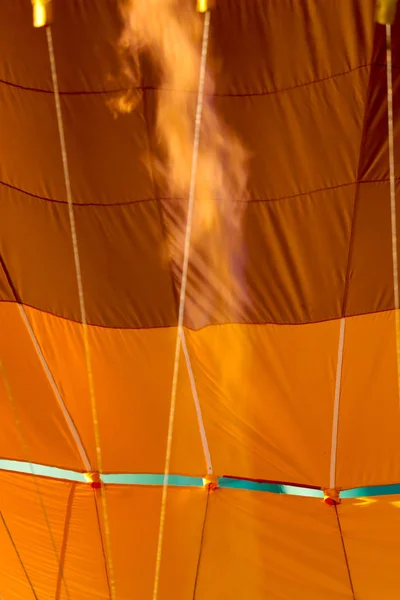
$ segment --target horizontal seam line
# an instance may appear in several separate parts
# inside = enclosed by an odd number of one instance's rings
[[[323,192],[359,184],[381,183],[388,182],[390,178],[383,178],[381,179],[376,179],[353,181],[315,189],[298,193],[291,195],[274,198],[261,199],[235,200],[236,203],[244,204],[265,203],[273,203],[297,198]],[[180,201],[185,199],[182,197],[165,197],[149,198],[108,203],[97,203],[93,202],[87,203],[72,203],[76,207],[100,207],[108,208],[113,206],[117,207],[161,201]],[[0,185],[35,199],[57,204],[68,205],[67,201],[45,197],[33,193],[6,182],[0,180]],[[395,177],[395,180],[399,181],[400,177]]]
[[[184,324],[184,329],[193,332],[202,331],[208,328],[215,327],[225,327],[233,325],[238,326],[247,326],[258,327],[265,326],[288,327],[299,327],[339,321],[343,318],[358,318],[385,313],[390,313],[395,311],[395,307],[390,307],[377,310],[360,313],[349,314],[344,316],[340,315],[336,317],[303,322],[275,322],[271,321],[257,322],[240,321],[230,322],[210,323],[197,328],[188,326]],[[88,327],[92,327],[109,330],[132,331],[155,330],[173,328],[177,328],[177,323],[162,325],[154,325],[133,327],[131,326],[113,326],[88,322]],[[79,320],[57,314],[30,304],[12,299],[0,299],[0,304],[15,304],[20,305],[47,315],[73,323],[82,324]]]
[[[229,93],[222,93],[204,94],[210,97],[252,97],[273,95],[324,82],[335,78],[344,76],[358,70],[374,66],[379,67],[386,67],[386,65],[379,63],[366,63],[352,68],[342,72],[335,73],[325,77],[279,89],[267,90],[263,90],[259,92]],[[60,95],[68,96],[81,95],[109,95],[122,93],[126,93],[132,91],[156,91],[176,93],[196,94],[196,91],[180,90],[164,88],[160,88],[153,86],[130,86],[132,87],[118,88],[107,90],[83,90],[59,91]],[[0,84],[26,91],[47,94],[53,94],[53,90],[26,86],[13,82],[2,79],[0,79]],[[392,68],[400,68],[397,65]]]
[[[294,194],[292,195],[274,198],[266,199],[258,199],[240,200],[236,200],[237,203],[247,204],[258,203],[271,203],[298,198],[299,197],[306,196],[326,191],[330,191],[338,189],[345,187],[349,187],[355,185],[367,184],[374,183],[381,183],[388,182],[390,178],[386,178],[378,179],[373,179],[367,180],[367,179],[328,186]],[[400,177],[394,178],[399,181]]]

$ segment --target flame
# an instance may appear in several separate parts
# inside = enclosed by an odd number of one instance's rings
[[[159,77],[157,100],[156,128],[159,145],[158,160],[153,160],[156,179],[160,186],[168,182],[170,197],[184,199],[178,207],[172,204],[163,209],[170,212],[169,225],[169,238],[174,244],[169,250],[175,269],[182,269],[187,203],[190,185],[196,108],[204,17],[196,11],[196,0],[125,0],[121,8],[125,27],[121,40],[122,46],[129,49],[136,66],[144,54],[150,58],[152,67]],[[215,110],[213,93],[215,89],[210,63],[208,59],[202,117],[201,136],[198,160],[191,244],[191,263],[201,265],[204,289],[201,294],[191,280],[194,275],[189,268],[188,289],[192,307],[196,306],[212,321],[218,312],[230,312],[228,320],[236,320],[238,301],[234,298],[233,285],[237,268],[237,258],[240,254],[240,226],[241,216],[236,200],[242,198],[246,184],[246,153],[238,139],[223,122]],[[219,282],[212,288],[203,273],[208,269],[217,275]],[[121,110],[129,110],[129,99],[120,98]]]

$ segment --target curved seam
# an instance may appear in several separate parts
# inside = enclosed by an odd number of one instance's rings
[[[55,597],[55,600],[59,600],[61,591],[61,586],[63,581],[64,567],[67,547],[68,541],[73,502],[74,498],[74,494],[76,487],[76,482],[71,483],[69,495],[67,501],[66,513],[65,517],[64,528],[59,564]]]
[[[389,181],[389,177],[385,178],[357,180],[314,189],[285,196],[273,198],[252,198],[245,200],[236,199],[235,202],[243,204],[262,203],[273,203],[293,199],[314,194],[338,189],[355,185],[378,183],[384,183]],[[117,202],[109,202],[99,203],[93,202],[81,203],[73,202],[74,208],[97,207],[101,208],[120,207],[146,203],[156,203],[160,201],[168,201],[172,202],[185,200],[179,197],[157,196],[156,197],[133,200],[129,200]],[[0,181],[0,185],[28,196],[35,199],[51,203],[63,205],[68,205],[67,201],[41,196],[4,181]],[[398,181],[400,176],[394,178]]]
[[[195,600],[196,596],[198,583],[199,579],[200,568],[203,550],[204,543],[206,522],[208,511],[210,493],[210,489],[207,487],[207,493],[204,513],[201,533],[199,549],[198,557],[194,582],[194,586],[192,600]]]
[[[344,317],[338,316],[310,321],[292,322],[261,321],[257,322],[239,321],[230,321],[215,323],[208,323],[197,328],[184,325],[184,329],[191,332],[198,332],[210,328],[233,326],[259,327],[264,326],[289,327],[301,327],[336,322]],[[138,326],[125,326],[117,325],[115,326],[88,322],[87,327],[117,331],[139,331],[169,329],[176,328],[176,323],[158,325]],[[19,303],[15,300],[5,299],[0,299],[0,304],[22,304],[24,306],[43,314],[72,323],[81,324],[79,320],[54,313],[49,310],[41,308],[25,302]],[[358,318],[386,313],[391,313],[396,310],[393,308],[383,308],[378,310],[356,313],[346,316],[346,318]]]
[[[14,540],[11,533],[10,529],[9,529],[3,514],[0,510],[0,518],[3,524],[9,538],[17,556],[20,563],[22,569],[25,575],[35,599],[35,600],[39,600],[27,571],[18,550]]]
[[[348,557],[345,544],[343,533],[341,525],[337,506],[335,505],[334,507],[336,515],[337,522],[340,535],[342,546],[348,577],[352,595],[353,600],[357,600],[355,598],[355,593],[350,568]]]
[[[330,191],[338,189],[345,187],[349,187],[353,185],[369,184],[378,183],[384,183],[389,181],[389,178],[382,178],[380,179],[369,179],[359,180],[318,188],[286,196],[274,198],[260,199],[239,200],[235,200],[236,203],[250,204],[253,203],[270,203],[299,198],[297,197],[307,196],[326,191]],[[400,177],[394,178],[399,181]]]
[[[297,84],[283,88],[270,90],[262,90],[258,92],[229,93],[215,92],[213,94],[205,93],[206,97],[232,97],[232,98],[265,96],[274,95],[301,88],[310,86],[344,76],[356,71],[373,66],[380,67],[386,66],[380,63],[372,62],[370,63],[358,65],[347,70],[333,74],[310,81]],[[117,88],[106,90],[85,90],[59,91],[60,95],[68,96],[91,95],[103,95],[123,93],[131,91],[156,91],[176,93],[197,94],[197,91],[187,90],[179,90],[171,88],[165,88],[153,86],[130,86],[132,87]],[[18,89],[24,91],[47,94],[53,94],[53,90],[27,86],[6,80],[0,78],[0,84]],[[392,68],[400,68],[395,66]]]
[[[112,596],[108,568],[108,563],[106,555],[103,537],[100,518],[99,510],[98,506],[96,490],[93,490],[93,495],[96,513],[97,522],[98,526],[98,530],[100,538],[101,547],[106,578],[108,590],[109,597],[111,600]],[[104,493],[102,489],[100,493]]]

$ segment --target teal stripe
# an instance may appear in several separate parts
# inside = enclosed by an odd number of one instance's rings
[[[221,477],[218,481],[220,488],[273,493],[323,499],[323,491],[305,487],[285,485],[272,483],[264,483],[240,479]],[[52,478],[77,482],[86,482],[83,473],[25,462],[6,460],[0,460],[0,470],[29,474]],[[102,476],[104,483],[119,485],[129,485],[160,486],[164,484],[164,474],[106,474]],[[342,499],[378,496],[384,496],[400,494],[400,483],[382,486],[372,486],[342,491],[340,495]],[[202,478],[176,475],[168,475],[168,485],[182,487],[203,487]]]
[[[371,486],[359,488],[355,488],[347,490],[342,491],[340,495],[343,499],[366,497],[381,496],[393,495],[400,494],[400,484],[390,484],[392,485],[375,486]]]
[[[141,485],[162,486],[164,482],[164,474],[105,474],[101,476],[104,483],[112,484],[135,485]],[[203,482],[201,478],[173,475],[169,475],[168,479],[168,483],[170,486],[191,487],[203,487]]]
[[[85,482],[84,475],[81,473],[37,464],[25,462],[6,460],[0,459],[0,470],[31,474],[58,479],[80,482]]]
[[[292,495],[307,497],[323,498],[323,491],[308,488],[278,484],[268,483],[261,483],[253,481],[244,480],[227,478],[219,478],[219,486],[222,488],[241,489],[249,491],[269,492],[270,493]]]

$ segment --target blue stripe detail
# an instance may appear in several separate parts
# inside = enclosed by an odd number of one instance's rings
[[[388,484],[390,485],[376,486],[371,486],[359,488],[355,488],[347,490],[342,491],[340,495],[341,498],[346,499],[365,497],[381,496],[394,495],[400,494],[400,484]]]
[[[113,484],[133,485],[162,486],[164,482],[164,474],[105,474],[101,476],[104,483]],[[175,475],[168,475],[168,485],[172,486],[187,487],[203,487],[203,482],[201,478]]]
[[[271,493],[323,499],[323,491],[306,487],[269,483],[264,483],[240,479],[221,477],[218,483],[221,488]],[[51,478],[71,481],[82,483],[86,482],[83,473],[32,463],[0,459],[0,470],[41,476]],[[162,486],[164,482],[164,474],[103,474],[102,479],[106,484],[123,485]],[[400,483],[381,486],[371,486],[341,491],[340,498],[345,499],[379,496],[384,496],[400,494]],[[203,479],[196,477],[173,475],[169,475],[167,485],[181,487],[203,487]]]
[[[0,470],[29,474],[33,474],[41,476],[78,482],[86,482],[83,473],[46,466],[34,463],[25,462],[0,459]]]

